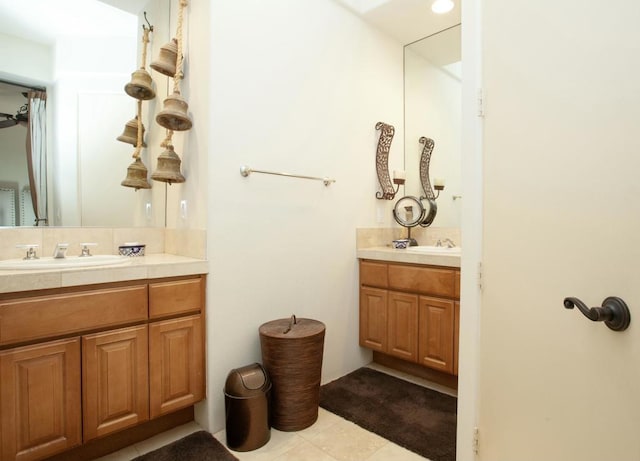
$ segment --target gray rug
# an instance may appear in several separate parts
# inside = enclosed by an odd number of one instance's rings
[[[352,422],[432,461],[455,461],[457,399],[452,397],[365,367],[320,387],[320,406]]]
[[[205,431],[198,431],[172,443],[138,457],[131,461],[238,461],[238,459],[234,456],[219,442],[209,433]]]

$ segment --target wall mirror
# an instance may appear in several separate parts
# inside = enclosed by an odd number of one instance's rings
[[[420,179],[420,160],[423,146],[419,141],[423,136],[434,140],[435,145],[431,156],[430,167],[431,183],[436,177],[445,181],[445,187],[437,199],[437,212],[432,225],[440,227],[460,227],[461,154],[461,24],[447,28],[405,46],[404,50],[405,164],[406,176],[405,195],[418,197],[424,195]]]
[[[0,77],[0,113],[15,114],[26,101],[22,94],[26,89],[6,83],[43,88],[47,90],[47,188],[48,222],[49,226],[164,227],[166,212],[166,183],[152,182],[152,189],[135,191],[121,186],[135,146],[115,140],[136,113],[136,101],[124,93],[123,88],[139,65],[143,17],[136,12],[145,11],[154,28],[147,58],[147,68],[161,46],[169,41],[170,0],[134,0],[123,2],[116,0],[62,0],[54,2],[47,0],[0,0],[0,38],[3,42],[0,57],[3,63]],[[25,146],[26,126],[18,125],[0,129],[0,182],[3,186],[0,199],[0,226],[33,225],[33,213],[29,209]],[[167,94],[168,78],[151,72],[158,97],[144,107],[143,118],[147,132],[145,141],[149,146],[142,155],[150,175],[155,166],[150,149],[160,150],[160,132],[154,139],[149,131],[157,107],[161,108],[163,96]],[[11,215],[2,207],[5,200],[17,200],[17,213]]]

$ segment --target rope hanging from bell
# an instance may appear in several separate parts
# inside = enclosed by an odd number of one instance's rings
[[[143,100],[149,100],[155,98],[155,92],[152,79],[150,75],[145,68],[146,67],[147,45],[149,42],[149,34],[151,29],[143,25],[143,37],[142,58],[141,67],[132,73],[132,79],[125,87],[125,92],[130,96],[136,99]]]

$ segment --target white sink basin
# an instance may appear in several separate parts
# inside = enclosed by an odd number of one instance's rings
[[[31,260],[17,259],[0,261],[0,270],[29,270],[52,269],[61,269],[106,266],[121,265],[126,264],[131,261],[129,257],[117,255],[94,255],[85,257],[75,256],[71,256],[61,259],[55,259],[51,257],[45,257]]]
[[[455,247],[451,248],[440,246],[410,246],[412,247],[407,247],[406,251],[410,252],[414,252],[428,254],[435,254],[456,255],[460,255],[461,251],[461,247]]]

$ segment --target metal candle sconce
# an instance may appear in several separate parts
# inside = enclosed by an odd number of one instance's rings
[[[392,140],[395,133],[394,126],[379,121],[375,126],[376,130],[381,130],[376,153],[376,169],[379,182],[382,191],[376,192],[376,199],[392,200],[398,192],[400,186],[405,183],[404,177],[394,177],[393,182],[397,186],[394,190],[390,177],[388,167],[388,156]]]
[[[437,207],[436,200],[439,196],[441,191],[444,190],[444,184],[439,181],[435,182],[434,187],[432,188],[429,176],[429,169],[431,156],[435,145],[434,140],[423,136],[419,138],[420,144],[423,144],[423,148],[420,161],[420,180],[425,195],[420,197],[420,200],[426,200],[430,203],[424,219],[420,222],[420,226],[427,227],[431,225],[437,213]],[[438,192],[434,194],[434,188]]]

